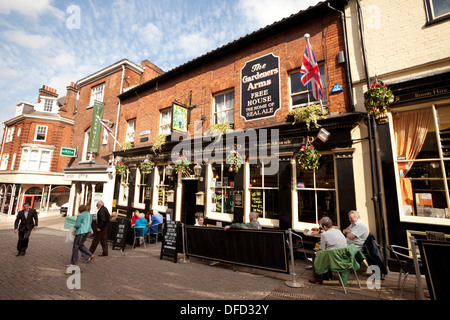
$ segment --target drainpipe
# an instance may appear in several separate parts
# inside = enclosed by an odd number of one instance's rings
[[[118,135],[118,126],[120,113],[121,105],[121,100],[119,99],[117,112],[116,121],[115,135],[116,139],[118,138],[117,133]],[[123,93],[123,84],[125,72],[125,65],[122,65],[122,76],[121,81],[120,92],[119,94]],[[116,143],[114,140],[114,142],[113,153],[116,149]]]
[[[370,152],[372,176],[373,198],[377,227],[378,239],[382,239],[381,247],[383,248],[383,254],[386,260],[387,259],[385,227],[384,220],[385,211],[383,205],[383,198],[381,190],[381,175],[379,149],[379,144],[377,134],[377,126],[375,118],[373,115],[368,115],[368,123],[370,147]],[[366,55],[364,37],[362,27],[362,12],[359,0],[356,0],[358,12],[358,19],[364,65],[367,87],[370,88],[370,80]]]
[[[344,49],[345,59],[346,72],[347,84],[347,88],[349,97],[350,105],[350,109],[352,113],[355,112],[354,102],[352,88],[352,83],[350,69],[348,52],[347,41],[347,35],[346,31],[345,16],[343,12],[331,6],[329,2],[327,4],[330,9],[335,11],[339,13],[341,18],[341,22],[343,31]]]

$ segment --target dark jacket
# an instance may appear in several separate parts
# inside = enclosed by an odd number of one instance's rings
[[[97,213],[97,228],[99,229],[103,229],[108,226],[110,219],[110,215],[108,210],[105,206],[101,206]]]
[[[376,242],[375,237],[373,233],[369,233],[369,235],[363,245],[367,261],[369,265],[377,265],[380,269],[381,274],[386,275],[388,274],[387,268],[385,262],[384,262],[380,251],[380,247],[378,243]]]
[[[25,216],[24,210],[19,211],[16,218],[14,226],[14,229],[20,229],[18,230],[22,232],[25,231],[30,231],[36,226],[38,226],[38,217],[37,213],[35,209],[29,208],[28,212],[28,216],[26,219]]]

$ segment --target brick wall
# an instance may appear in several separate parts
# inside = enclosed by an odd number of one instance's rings
[[[192,103],[195,107],[191,113],[191,123],[188,128],[190,136],[194,134],[193,122],[200,120],[201,115],[205,115],[207,120],[203,122],[202,130],[207,131],[211,124],[213,112],[213,95],[228,89],[235,89],[235,129],[241,129],[271,125],[285,121],[290,110],[289,83],[289,72],[300,69],[305,46],[304,34],[308,32],[311,36],[310,40],[316,55],[317,60],[325,63],[329,108],[330,112],[344,113],[350,111],[347,101],[347,84],[344,66],[338,65],[337,60],[337,53],[343,49],[342,30],[339,15],[332,15],[310,21],[307,25],[302,26],[300,20],[297,27],[283,31],[275,35],[239,49],[220,58],[203,65],[199,65],[189,71],[162,82],[158,82],[155,86],[123,99],[121,115],[119,125],[120,130],[119,141],[123,141],[125,137],[126,120],[135,116],[137,121],[135,140],[135,146],[151,143],[158,132],[160,116],[159,111],[170,106],[175,101],[188,105],[191,90],[192,92]],[[240,115],[240,74],[242,69],[247,61],[260,57],[271,52],[280,59],[280,80],[281,108],[274,116],[260,120],[246,121]],[[151,129],[150,142],[140,143],[138,132]],[[345,90],[336,94],[329,93],[336,82]]]

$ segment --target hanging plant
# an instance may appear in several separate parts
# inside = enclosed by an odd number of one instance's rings
[[[233,150],[227,155],[226,162],[229,166],[229,171],[234,173],[238,173],[241,167],[244,163],[244,158],[235,150]]]
[[[133,142],[131,141],[127,141],[122,143],[122,148],[120,149],[124,150],[127,150],[133,147]]]
[[[222,123],[211,125],[210,130],[210,134],[214,137],[218,137],[217,141],[219,141],[223,135],[229,132],[233,131],[232,124],[229,122],[224,122]]]
[[[142,162],[141,162],[139,167],[141,174],[150,174],[152,171],[155,165],[154,162],[153,162],[148,159],[146,159]]]
[[[320,160],[321,156],[318,152],[314,147],[313,145],[310,145],[306,146],[302,146],[299,151],[298,156],[297,162],[301,169],[306,170],[315,170],[319,169]]]
[[[115,169],[116,175],[121,175],[125,172],[127,167],[126,166],[123,162],[119,162],[115,164]]]
[[[373,84],[369,90],[364,93],[364,102],[366,110],[369,114],[373,114],[377,120],[380,116],[384,116],[391,111],[390,106],[394,101],[394,96],[391,90],[385,86],[380,82],[378,82]]]
[[[321,119],[327,118],[327,112],[322,110],[321,106],[318,104],[313,104],[305,106],[295,108],[288,114],[293,116],[294,120],[293,125],[297,122],[306,122],[307,129],[310,130],[310,123],[312,122],[316,128],[319,128],[318,120]]]
[[[169,135],[167,134],[160,134],[156,136],[153,144],[151,148],[152,150],[155,154],[161,150],[162,144],[163,146],[166,142],[167,138]]]
[[[180,173],[181,171],[182,174],[188,171],[189,167],[189,162],[187,158],[183,156],[180,156],[174,163],[174,170],[178,173]]]

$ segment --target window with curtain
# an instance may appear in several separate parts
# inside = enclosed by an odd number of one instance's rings
[[[396,150],[396,162],[399,180],[398,187],[400,191],[401,201],[402,217],[425,217],[449,219],[449,191],[448,178],[450,174],[450,106],[432,106],[415,110],[400,112],[393,114],[393,125]]]

